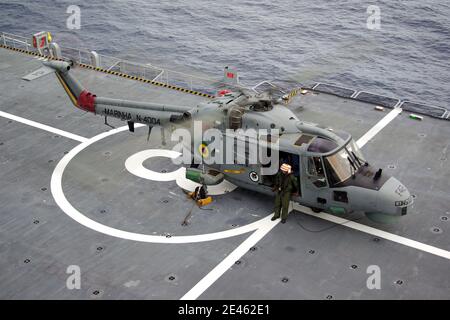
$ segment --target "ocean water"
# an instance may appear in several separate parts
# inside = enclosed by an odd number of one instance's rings
[[[236,66],[246,84],[269,79],[294,79],[305,82],[321,81],[430,104],[450,107],[450,5],[448,1],[429,0],[327,1],[323,0],[307,1],[296,0],[262,1],[242,0],[212,1],[194,0],[184,1],[118,0],[106,1],[46,0],[32,1],[0,0],[0,31],[28,36],[40,30],[52,31],[55,41],[67,46],[85,48],[106,54],[141,62],[157,64],[181,70],[186,66],[197,73],[219,78],[225,65]],[[69,15],[66,11],[69,5],[78,5],[81,10],[81,30],[69,30],[65,24]],[[366,11],[369,5],[380,6],[381,22],[379,30],[368,30],[366,23],[369,15]]]

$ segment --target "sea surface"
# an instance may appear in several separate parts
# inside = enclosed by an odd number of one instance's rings
[[[244,82],[251,83],[273,79],[295,79],[302,82],[321,81],[400,98],[424,102],[450,108],[450,2],[441,0],[341,1],[304,1],[296,0],[262,1],[238,0],[214,1],[193,0],[187,1],[122,0],[104,1],[68,1],[62,0],[16,1],[0,0],[0,31],[27,36],[43,30],[52,32],[56,42],[66,46],[95,50],[100,53],[181,70],[186,69],[220,79],[224,65],[237,67]],[[66,22],[70,15],[66,12],[69,5],[78,5],[81,10],[80,30],[68,30]],[[377,5],[380,10],[380,29],[372,30],[367,27],[368,5]]]

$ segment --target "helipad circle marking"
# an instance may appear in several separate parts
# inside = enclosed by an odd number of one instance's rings
[[[125,162],[125,166],[128,171],[133,174],[139,177],[150,180],[157,181],[169,181],[176,180],[180,175],[181,168],[175,171],[164,173],[156,172],[148,169],[143,166],[143,162],[150,158],[155,157],[166,157],[172,159],[176,158],[181,154],[177,152],[172,150],[154,149],[149,150],[141,151],[129,157]]]
[[[117,133],[128,130],[128,126],[124,126],[119,128],[102,133],[78,145],[74,148],[61,159],[53,171],[51,179],[51,191],[56,203],[61,209],[66,214],[73,219],[86,227],[98,232],[115,237],[129,240],[152,243],[193,243],[209,241],[227,238],[251,232],[258,229],[270,219],[270,215],[259,220],[244,226],[228,230],[213,233],[185,236],[174,236],[167,238],[164,236],[159,236],[130,232],[114,228],[104,225],[89,218],[72,206],[65,196],[62,186],[62,180],[63,174],[67,166],[74,157],[80,152],[92,144],[100,140]],[[136,125],[136,127],[140,127],[144,125]]]
[[[142,178],[155,181],[171,181],[175,180],[178,186],[186,190],[194,191],[196,187],[201,185],[190,180],[185,177],[186,168],[182,167],[174,171],[166,173],[155,172],[144,167],[143,162],[153,157],[166,157],[172,159],[176,159],[182,154],[173,150],[159,149],[149,149],[137,153],[129,157],[125,162],[126,169],[131,173]],[[208,186],[208,195],[221,195],[232,191],[237,188],[235,185],[225,180],[218,185]]]

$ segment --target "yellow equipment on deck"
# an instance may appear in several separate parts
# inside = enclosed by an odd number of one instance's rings
[[[196,202],[199,207],[205,206],[211,203],[212,201],[212,197],[206,195],[206,190],[205,186],[201,186],[196,188],[195,191],[191,192],[188,193],[188,197],[192,198]]]

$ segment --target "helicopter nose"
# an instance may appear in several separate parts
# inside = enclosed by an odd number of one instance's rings
[[[378,211],[387,214],[395,216],[399,216],[406,215],[407,211],[407,207],[411,205],[413,201],[411,195],[409,191],[400,181],[393,177],[390,177],[384,184],[380,189],[377,199],[377,207]]]
[[[394,223],[402,216],[407,214],[408,207],[413,204],[413,198],[408,190],[400,181],[393,177],[390,177],[377,192],[376,201],[376,211],[366,211],[365,214],[371,220],[378,223]]]

